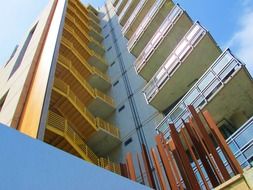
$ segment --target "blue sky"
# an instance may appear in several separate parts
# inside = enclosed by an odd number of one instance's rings
[[[180,4],[187,11],[194,21],[199,20],[203,26],[205,26],[211,33],[219,45],[223,48],[230,47],[237,56],[246,63],[252,74],[253,74],[253,0],[204,0],[175,0],[175,2]],[[47,4],[49,0],[42,0],[38,1],[30,0],[19,1],[15,0],[10,0],[1,2],[0,12],[1,16],[0,21],[1,28],[0,33],[0,65],[4,64],[7,60],[14,48],[21,40],[27,30],[39,14]],[[98,0],[94,1],[90,0],[82,0],[85,4],[90,3],[96,7],[104,5],[104,0]]]

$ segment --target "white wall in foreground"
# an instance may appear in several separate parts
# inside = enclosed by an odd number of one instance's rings
[[[131,190],[148,190],[149,188],[133,182],[127,179],[108,171],[82,160],[42,142],[26,136],[10,128],[4,126],[0,124],[0,182],[0,189],[9,190],[17,189],[22,190],[53,190],[57,189],[66,190]]]

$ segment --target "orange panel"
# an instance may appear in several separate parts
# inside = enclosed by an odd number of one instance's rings
[[[29,88],[24,107],[22,111],[20,121],[18,126],[18,130],[34,138],[38,137],[37,136],[40,120],[46,89],[49,75],[51,66],[51,63],[45,64],[40,63],[41,57],[48,34],[53,17],[59,0],[55,0],[52,7],[48,18],[38,46],[35,55],[31,64],[35,64],[34,75],[32,76],[32,80],[30,84]]]

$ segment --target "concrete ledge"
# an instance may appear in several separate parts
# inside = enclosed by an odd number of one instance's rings
[[[219,186],[214,189],[217,190],[252,190],[253,184],[253,168],[250,168],[252,169],[246,171],[242,174],[243,175],[239,174],[233,177],[229,180]]]

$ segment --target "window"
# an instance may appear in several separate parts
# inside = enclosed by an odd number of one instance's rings
[[[31,30],[28,35],[27,39],[26,39],[24,44],[18,56],[16,61],[10,74],[9,79],[11,78],[11,77],[16,71],[19,67],[21,63],[26,52],[27,48],[28,47],[33,35],[37,25],[37,23]]]
[[[112,49],[112,46],[111,46],[106,50],[109,51]]]
[[[118,110],[118,112],[121,112],[125,107],[125,105],[121,106]]]
[[[124,144],[126,146],[132,142],[132,140],[133,142],[132,137],[131,137],[125,141]]]
[[[116,81],[113,85],[114,86],[116,86],[119,82],[120,81]]]
[[[115,61],[114,61],[110,64],[111,68],[115,63]]]
[[[109,34],[107,34],[104,39],[107,39],[109,36]]]
[[[107,24],[103,26],[103,28],[104,30],[107,26]]]
[[[0,111],[1,111],[5,102],[8,92],[6,93],[5,94],[0,100]]]

